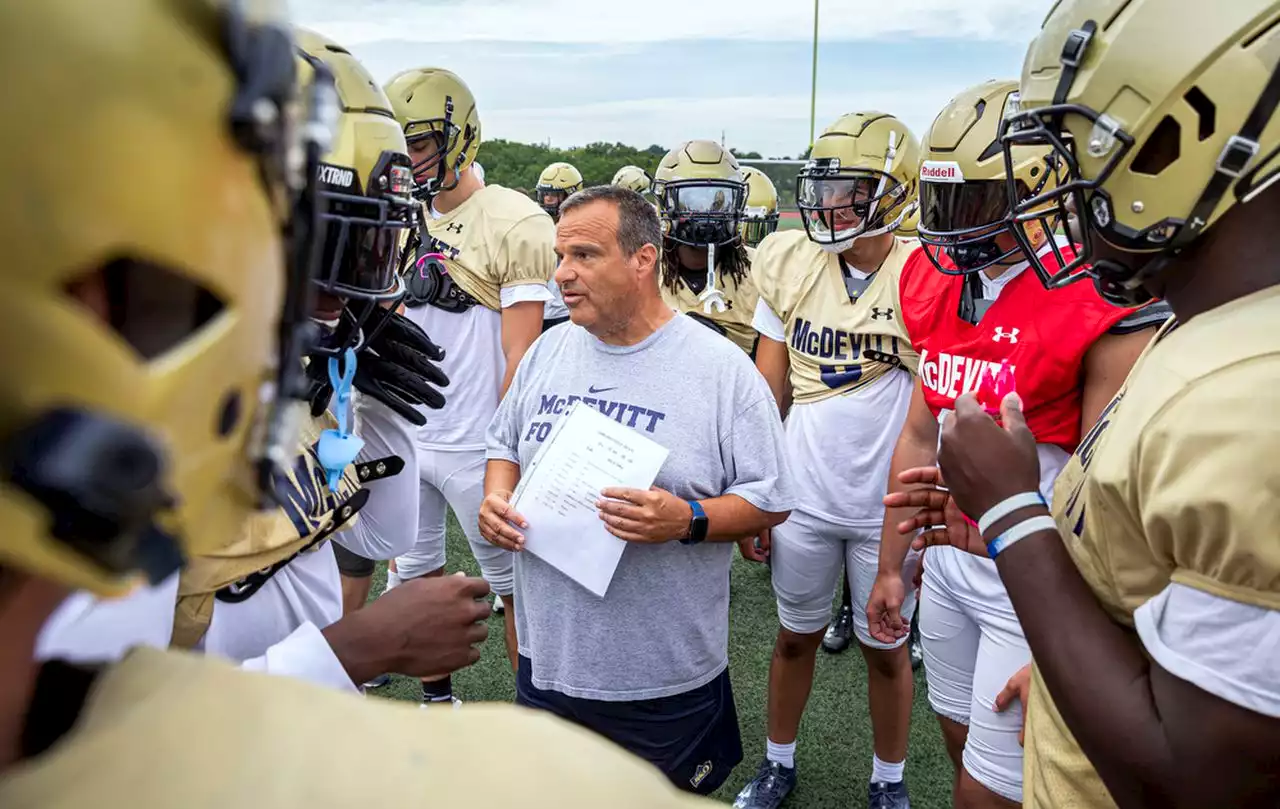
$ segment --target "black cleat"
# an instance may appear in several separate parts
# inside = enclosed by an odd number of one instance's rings
[[[886,782],[870,783],[869,790],[868,809],[910,809],[910,803],[905,782],[890,783]]]
[[[740,791],[732,805],[736,809],[778,809],[797,783],[797,771],[794,767],[788,768],[776,762],[765,760],[761,765],[755,778]]]
[[[822,646],[825,651],[834,654],[841,653],[849,647],[853,638],[853,620],[852,607],[842,606],[827,629],[822,641]]]

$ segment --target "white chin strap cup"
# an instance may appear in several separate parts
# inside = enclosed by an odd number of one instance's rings
[[[727,310],[727,302],[723,295],[716,287],[716,267],[715,244],[708,244],[708,261],[706,287],[698,299],[705,314],[722,313]]]

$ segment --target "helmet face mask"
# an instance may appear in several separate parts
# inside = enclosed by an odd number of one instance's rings
[[[767,236],[777,230],[779,223],[778,196],[776,188],[771,179],[759,169],[751,166],[743,166],[743,173],[747,186],[747,199],[741,231],[743,240],[748,246],[755,247]]]
[[[724,246],[738,241],[745,211],[746,197],[746,184],[731,180],[691,179],[667,181],[662,185],[659,198],[665,237],[678,244],[693,247]]]
[[[1053,252],[1058,269],[1050,269],[1036,251],[1023,227],[1009,228],[1046,288],[1059,288],[1089,277],[1098,279],[1099,290],[1108,300],[1121,305],[1131,305],[1151,299],[1141,288],[1136,272],[1107,265],[1105,260],[1098,262],[1093,240],[1095,227],[1118,247],[1153,253],[1169,240],[1171,223],[1161,223],[1138,234],[1113,221],[1110,201],[1101,187],[1134,147],[1134,138],[1109,118],[1080,105],[1056,105],[1044,109],[1015,111],[1005,120],[1000,138],[1007,170],[1006,189],[1013,224],[1049,221],[1067,223],[1073,209],[1088,220],[1079,229],[1076,256],[1068,261],[1055,244]],[[1016,148],[1028,146],[1049,148],[1052,160],[1060,175],[1057,185],[1037,193],[1028,193],[1012,176]],[[1077,155],[1077,141],[1065,121],[1076,116],[1091,130],[1089,149],[1110,156],[1095,177],[1085,177]],[[1101,273],[1108,274],[1112,280],[1103,282]],[[1119,276],[1130,276],[1121,282]]]
[[[777,231],[781,215],[775,210],[771,212],[766,208],[761,207],[757,208],[748,207],[745,211],[742,227],[742,238],[750,246],[757,246],[765,237]]]
[[[451,120],[447,113],[445,118],[412,121],[405,126],[407,144],[415,156],[426,153],[424,157],[414,157],[412,164],[412,173],[415,185],[413,195],[420,200],[428,200],[442,192],[454,189],[459,179],[456,167],[451,178],[447,158],[448,153],[455,150],[463,132]]]
[[[845,244],[864,236],[876,235],[894,229],[902,217],[902,212],[892,221],[885,221],[886,212],[898,208],[905,195],[905,189],[891,174],[873,169],[855,168],[841,168],[838,158],[823,158],[810,161],[797,179],[797,203],[809,238],[816,243],[828,246]]]

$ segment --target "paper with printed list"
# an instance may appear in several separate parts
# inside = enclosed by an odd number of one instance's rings
[[[605,596],[627,542],[608,533],[595,505],[605,487],[624,487],[646,490],[651,487],[668,455],[668,449],[578,401],[554,428],[528,469],[524,470],[512,498],[512,507],[526,519],[529,527],[521,530],[525,538],[525,548],[599,597]]]

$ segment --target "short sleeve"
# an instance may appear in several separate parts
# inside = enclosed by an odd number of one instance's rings
[[[766,391],[760,391],[764,396],[742,410],[733,419],[730,432],[721,438],[721,447],[730,484],[723,494],[738,496],[765,512],[777,513],[791,510],[794,505],[791,478],[783,438],[783,428],[776,404]]]
[[[781,319],[773,310],[765,299],[761,297],[757,301],[752,321],[752,327],[760,334],[765,337],[778,342],[786,342],[785,325]]]
[[[1258,651],[1280,649],[1280,611],[1233,601],[1177,583],[1173,583],[1134,612],[1135,627],[1148,654],[1169,673],[1239,707],[1274,718],[1280,718],[1280,670],[1273,655]]]
[[[1280,358],[1265,356],[1244,361],[1193,381],[1149,420],[1139,440],[1132,498],[1153,555],[1170,566],[1172,581],[1224,598],[1271,609],[1280,609],[1280,544],[1275,538],[1280,519],[1280,425],[1280,387],[1273,383],[1280,374]]]
[[[357,691],[343,665],[320,630],[311,622],[304,622],[283,640],[268,648],[262,656],[244,661],[239,666],[244,670],[253,671],[298,679],[348,692]]]
[[[496,255],[494,268],[500,289],[514,286],[534,284],[545,286],[552,277],[556,264],[554,249],[555,227],[550,218],[541,214],[526,217],[517,222],[507,231]]]
[[[530,283],[524,283],[517,285],[500,288],[500,307],[506,309],[524,302],[550,302],[553,298],[551,291],[547,286]]]

